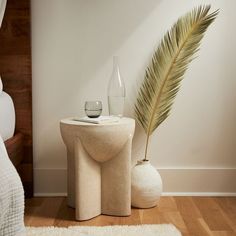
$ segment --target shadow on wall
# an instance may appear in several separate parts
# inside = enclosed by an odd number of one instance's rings
[[[78,64],[82,70],[80,73],[85,76],[80,77],[86,80],[93,76],[93,73],[99,70],[114,54],[119,48],[130,36],[143,21],[145,20],[161,1],[153,0],[149,0],[145,1],[141,0],[132,0],[112,1],[108,0],[86,1],[82,1],[72,0],[73,8],[70,5],[68,1],[61,7],[65,8],[68,4],[68,13],[71,17],[68,20],[70,31],[69,35],[71,35],[73,45],[75,45],[73,53]],[[72,8],[74,11],[70,12]],[[80,20],[78,23],[78,17]]]
[[[76,97],[79,89],[85,88],[91,79],[114,54],[121,45],[125,42],[141,23],[145,20],[161,1],[153,0],[133,0],[111,1],[107,0],[87,1],[70,0],[70,1],[59,0],[45,1],[47,0],[39,1],[33,0],[33,13],[39,21],[44,21],[44,28],[39,30],[35,27],[35,37],[40,36],[40,43],[41,51],[46,51],[44,56],[47,61],[46,70],[52,74],[50,80],[40,81],[50,88],[50,84],[55,88],[55,82],[61,82],[64,86],[63,91],[68,98]],[[68,82],[75,86],[68,86]],[[63,103],[66,100],[61,99]],[[110,77],[111,70],[108,74]]]
[[[112,1],[108,0],[86,1],[71,0],[67,1],[62,0],[42,1],[34,0],[32,4],[33,26],[33,49],[35,44],[34,76],[34,97],[38,99],[34,103],[34,110],[37,110],[38,115],[34,117],[34,122],[38,126],[34,127],[37,134],[34,142],[39,144],[35,148],[35,158],[36,164],[58,161],[58,156],[62,156],[64,145],[58,145],[60,141],[60,136],[55,137],[55,132],[58,128],[58,124],[56,121],[65,116],[77,114],[79,108],[78,100],[83,98],[88,85],[98,72],[108,61],[120,47],[161,2],[161,0],[132,0]],[[53,140],[52,145],[46,149],[41,141],[46,134],[42,131],[46,129],[49,136],[48,139]],[[94,94],[90,91],[88,95],[92,98],[96,96],[104,90],[104,85],[96,81],[94,85],[100,84]],[[109,78],[111,71],[107,71],[107,80]],[[63,96],[60,92],[63,87]],[[56,91],[51,93],[53,87]],[[68,101],[72,101],[69,107]],[[43,127],[40,130],[36,127]],[[49,118],[45,122],[45,117]],[[49,155],[52,160],[48,160]]]

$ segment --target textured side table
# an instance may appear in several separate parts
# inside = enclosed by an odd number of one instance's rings
[[[126,216],[131,214],[131,176],[130,172],[131,166],[131,150],[132,142],[135,126],[135,120],[128,118],[121,118],[119,122],[102,124],[94,124],[75,121],[71,118],[61,120],[60,125],[62,137],[67,149],[68,177],[68,205],[76,208],[76,220],[86,220],[101,214],[120,216]]]

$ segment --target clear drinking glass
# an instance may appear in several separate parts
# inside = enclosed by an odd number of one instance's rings
[[[100,101],[86,101],[85,104],[85,111],[86,115],[90,118],[97,118],[101,115],[102,111],[102,102]]]
[[[126,93],[125,84],[123,79],[120,73],[118,58],[119,57],[115,56],[113,58],[113,71],[109,82],[108,89],[108,97],[109,115],[111,116],[115,116],[122,117],[124,112],[124,108],[125,98]]]

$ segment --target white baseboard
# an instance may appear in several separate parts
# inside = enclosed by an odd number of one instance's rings
[[[49,193],[43,192],[45,193],[34,193],[34,197],[67,197],[67,193],[66,192],[62,193],[64,192],[58,193],[54,192],[56,193]]]
[[[236,193],[231,193],[213,192],[164,192],[163,191],[162,196],[182,196],[205,197],[236,197]],[[36,193],[35,192],[34,197],[67,197],[67,193],[65,192],[63,193]]]
[[[200,196],[207,197],[234,197],[236,196],[236,192],[206,192],[164,192],[163,191],[162,196],[191,196],[195,197],[199,196],[200,198]],[[67,196],[67,194],[64,195]]]
[[[236,196],[236,168],[163,168],[159,169],[160,175],[162,176],[163,182],[163,196]],[[50,197],[59,196],[66,196],[67,169],[45,169],[37,168],[34,169],[35,189],[35,196],[52,196]]]

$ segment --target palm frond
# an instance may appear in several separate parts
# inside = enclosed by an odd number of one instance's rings
[[[164,36],[153,56],[150,66],[147,68],[144,80],[139,92],[135,107],[135,116],[137,120],[146,132],[147,138],[145,154],[145,160],[147,153],[147,149],[149,137],[158,126],[169,116],[172,105],[180,87],[180,84],[187,69],[189,64],[194,58],[195,53],[199,50],[199,46],[204,34],[209,26],[215,19],[218,14],[218,10],[210,14],[209,15],[210,5],[196,7],[190,12],[178,19],[176,23],[172,27]]]

